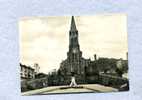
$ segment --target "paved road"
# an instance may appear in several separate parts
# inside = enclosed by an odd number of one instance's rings
[[[86,92],[84,93],[92,92],[96,93],[97,92],[117,92],[118,90],[114,88],[100,85],[98,84],[86,84],[82,85],[78,85],[78,87],[74,87],[74,88],[67,86],[52,86],[40,89],[30,91],[22,93],[22,95],[39,95],[54,94],[59,94],[66,93],[64,94],[71,93],[80,93],[84,92],[82,93]]]

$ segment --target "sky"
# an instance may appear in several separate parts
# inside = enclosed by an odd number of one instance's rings
[[[71,16],[56,16],[48,17],[50,16],[46,17],[25,17],[21,18],[19,22],[20,42],[20,62],[23,64],[33,67],[34,63],[38,63],[40,67],[40,72],[42,72],[47,73],[59,68],[60,66],[61,61],[65,60],[66,59],[69,45],[69,33],[71,21]],[[126,52],[128,52],[127,41],[127,16],[124,14],[108,14],[104,15],[84,16],[75,16],[76,27],[77,27],[79,34],[79,39],[80,49],[83,53],[83,57],[87,59],[89,58],[94,61],[94,54],[97,54],[97,58],[101,57],[116,58],[121,58],[126,59]]]

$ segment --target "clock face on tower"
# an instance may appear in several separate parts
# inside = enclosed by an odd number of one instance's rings
[[[77,53],[77,48],[74,48],[73,51],[73,53]]]

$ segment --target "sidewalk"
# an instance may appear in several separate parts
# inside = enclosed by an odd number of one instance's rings
[[[86,84],[82,85],[78,85],[78,87],[74,88],[75,87],[63,86],[53,86],[40,89],[36,90],[29,91],[27,92],[23,92],[22,95],[39,95],[54,94],[59,94],[66,93],[64,94],[71,93],[81,93],[86,92],[84,93],[95,92],[93,93],[102,92],[117,92],[118,90],[114,88],[101,85],[97,84]]]

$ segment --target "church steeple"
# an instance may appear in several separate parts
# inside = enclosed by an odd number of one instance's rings
[[[79,53],[80,52],[80,48],[78,40],[78,31],[76,27],[74,16],[72,16],[71,19],[71,24],[69,34],[69,53]]]
[[[75,16],[72,16],[71,23],[70,31],[77,31],[75,22],[74,17]]]
[[[68,60],[69,62],[70,72],[80,73],[79,70],[80,72],[80,67],[79,63],[80,65],[80,60],[82,57],[82,52],[80,50],[80,46],[78,40],[78,31],[76,27],[74,16],[72,16],[71,19],[71,25],[70,23],[71,27],[70,25],[69,38],[69,50],[67,54]]]

